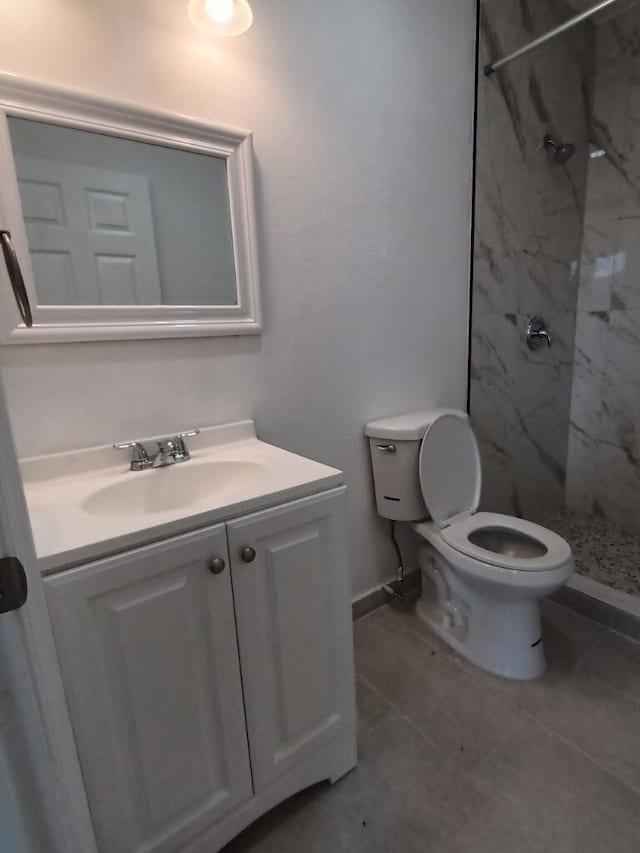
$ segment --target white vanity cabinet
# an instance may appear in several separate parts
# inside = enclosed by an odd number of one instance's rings
[[[100,853],[213,853],[257,816],[299,789],[326,778],[335,780],[355,764],[354,691],[349,586],[346,558],[344,488],[337,488],[45,577],[47,596],[66,693]]]
[[[353,674],[351,613],[344,529],[345,510],[342,489],[335,492],[236,519],[227,525],[249,741],[254,784],[257,793],[331,739],[353,718]]]
[[[228,561],[225,525],[221,524],[200,532],[188,534],[46,578],[47,598],[82,770],[101,853],[177,851],[182,843],[251,795],[252,787],[229,570],[213,575],[208,564],[214,556]]]

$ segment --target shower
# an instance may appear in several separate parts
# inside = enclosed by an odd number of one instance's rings
[[[573,143],[563,143],[555,140],[550,134],[545,134],[543,141],[543,146],[546,151],[554,151],[554,159],[556,163],[562,164],[566,163],[575,154],[576,148]]]
[[[556,532],[571,544],[577,571],[562,594],[569,605],[602,614],[608,625],[619,624],[622,631],[640,631],[640,413],[638,398],[640,359],[640,241],[640,75],[640,0],[602,0],[561,24],[568,7],[589,6],[589,2],[513,4],[513,0],[481,0],[480,64],[487,77],[479,76],[469,410],[482,457],[483,484],[481,509],[522,517]],[[554,346],[535,332],[540,317],[546,317]],[[527,323],[534,349],[527,347]]]

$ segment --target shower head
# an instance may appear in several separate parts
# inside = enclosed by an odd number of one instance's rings
[[[554,139],[550,134],[546,134],[543,140],[544,149],[548,151],[550,150],[554,151],[554,159],[557,164],[564,164],[576,153],[576,146],[572,143],[562,143]]]

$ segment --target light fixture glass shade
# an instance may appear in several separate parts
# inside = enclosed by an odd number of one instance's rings
[[[254,18],[248,0],[189,0],[188,13],[193,23],[200,29],[216,36],[236,36],[248,31]]]

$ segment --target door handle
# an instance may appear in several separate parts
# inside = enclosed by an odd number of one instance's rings
[[[16,610],[23,606],[27,598],[27,577],[21,562],[15,557],[0,558],[0,614]]]
[[[18,258],[13,245],[10,232],[6,230],[0,230],[0,242],[14,295],[19,311],[25,326],[28,328],[32,327],[33,323],[32,313],[26,288],[22,274]]]
[[[249,546],[244,546],[240,551],[240,555],[243,562],[248,563],[252,562],[256,556],[256,552],[254,548]]]

